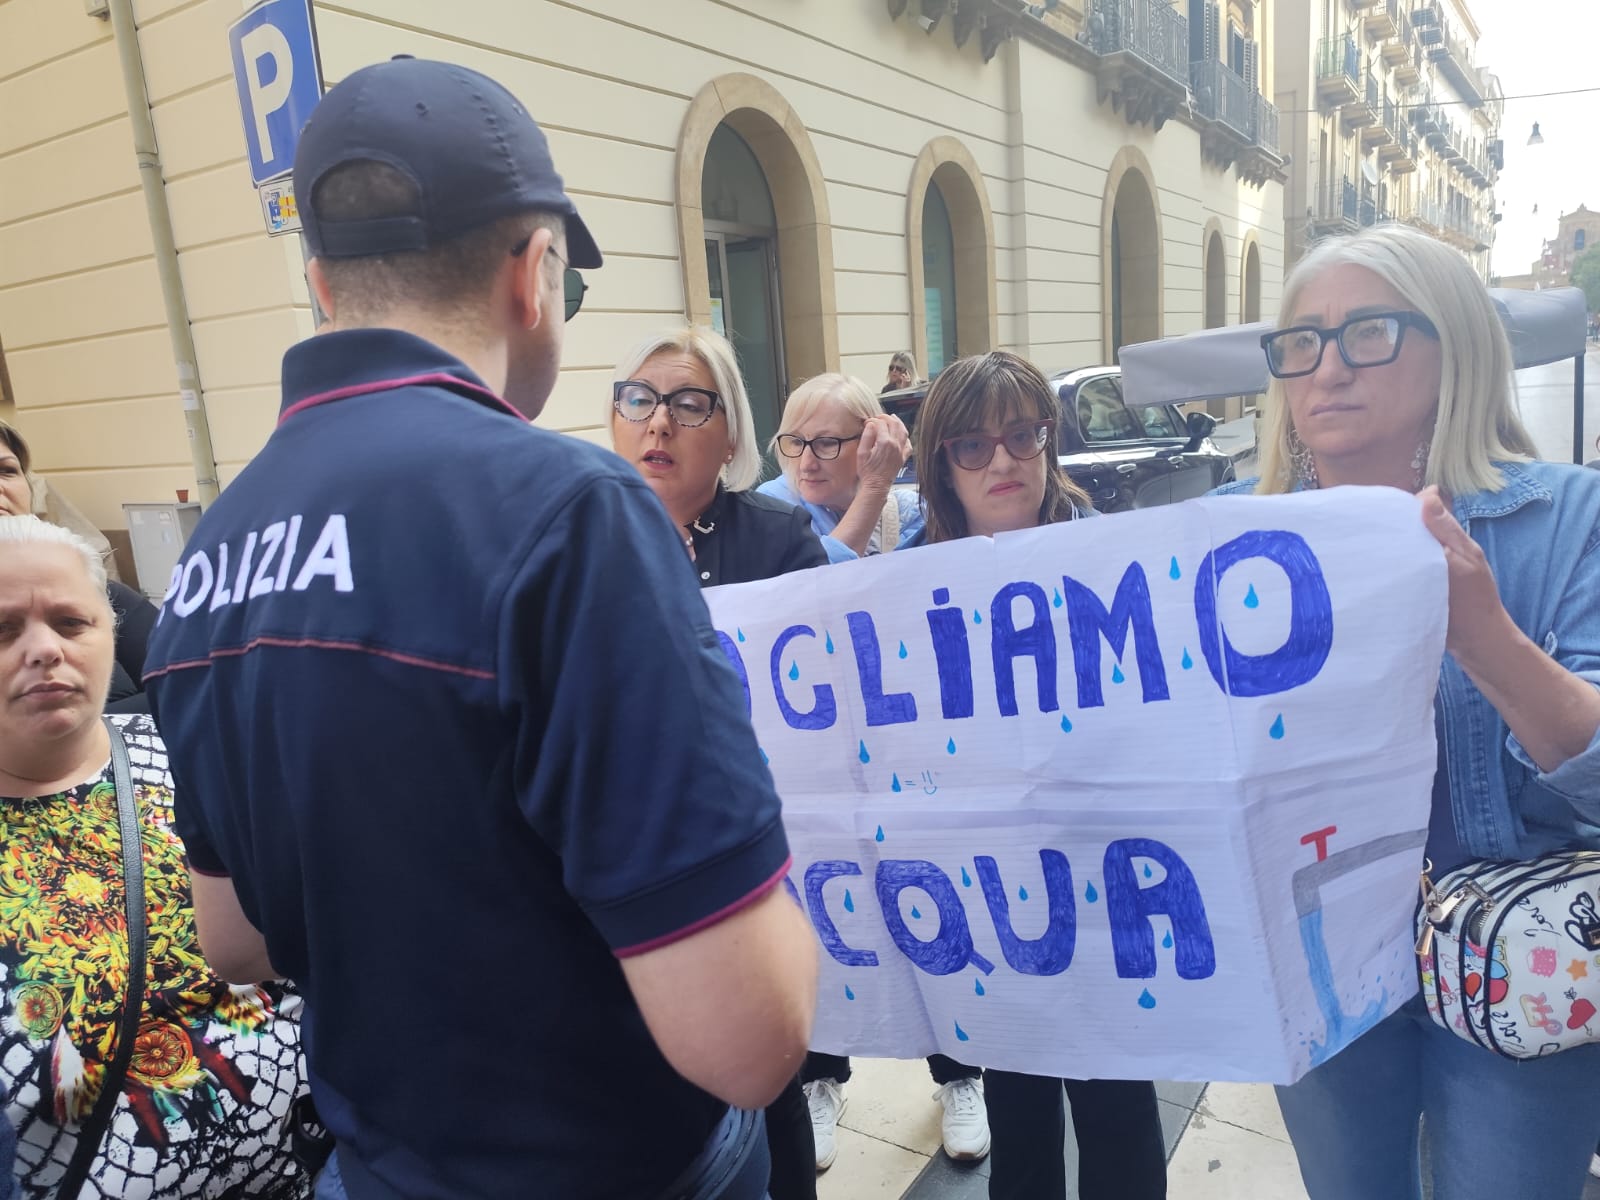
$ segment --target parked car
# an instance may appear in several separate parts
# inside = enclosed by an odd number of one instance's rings
[[[1062,406],[1057,425],[1057,455],[1064,470],[1089,496],[1097,510],[1112,513],[1193,499],[1234,478],[1233,461],[1209,439],[1217,419],[1203,412],[1182,413],[1175,403],[1130,407],[1124,403],[1119,366],[1102,366],[1055,373],[1050,379]],[[927,384],[880,395],[884,408],[913,428]],[[896,480],[896,486],[915,486],[915,462],[908,462]]]

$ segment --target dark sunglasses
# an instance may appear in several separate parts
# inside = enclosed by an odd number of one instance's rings
[[[1271,374],[1278,379],[1299,378],[1313,373],[1320,367],[1327,344],[1332,341],[1337,344],[1342,360],[1351,368],[1381,366],[1395,361],[1402,347],[1406,330],[1411,327],[1437,340],[1438,330],[1429,319],[1417,312],[1397,310],[1365,314],[1348,320],[1336,327],[1327,329],[1311,325],[1293,326],[1263,335],[1261,341]]]
[[[563,279],[565,314],[564,321],[570,321],[581,309],[588,286],[578,270],[568,265],[562,255],[549,246],[546,250],[563,265]],[[510,252],[512,257],[520,257],[527,249],[531,241],[531,234],[512,247]]]
[[[990,465],[997,447],[1003,445],[1012,459],[1021,462],[1036,458],[1050,442],[1056,424],[1053,419],[1042,419],[1012,426],[998,435],[988,435],[974,432],[942,440],[941,445],[949,459],[959,468],[970,471],[980,470]]]

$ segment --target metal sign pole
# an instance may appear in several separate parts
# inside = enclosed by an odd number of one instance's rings
[[[1586,348],[1574,358],[1574,411],[1573,460],[1576,466],[1584,463],[1585,372]]]

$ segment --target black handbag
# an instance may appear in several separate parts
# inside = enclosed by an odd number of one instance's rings
[[[125,906],[128,946],[128,983],[122,1007],[115,1054],[105,1073],[100,1093],[87,1120],[80,1127],[74,1152],[56,1193],[58,1200],[76,1200],[98,1153],[122,1092],[141,1021],[145,997],[147,937],[142,838],[127,749],[119,728],[112,721],[102,718],[109,733],[125,885]]]

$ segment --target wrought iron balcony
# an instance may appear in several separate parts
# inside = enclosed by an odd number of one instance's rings
[[[1191,81],[1198,114],[1210,120],[1217,121],[1247,142],[1252,141],[1252,101],[1255,91],[1243,78],[1221,61],[1212,60],[1190,63]]]
[[[1380,52],[1386,64],[1392,67],[1401,65],[1410,59],[1414,41],[1411,24],[1400,12],[1400,0],[1387,0],[1383,7],[1393,27],[1381,34]]]
[[[1338,107],[1358,101],[1361,97],[1361,66],[1359,50],[1353,37],[1346,35],[1338,38],[1325,38],[1320,41],[1318,49],[1317,89],[1319,98],[1332,107]]]
[[[1133,124],[1149,123],[1158,130],[1186,100],[1190,78],[1188,58],[1188,20],[1166,0],[1094,0],[1087,25],[1087,43],[1101,59],[1096,78],[1101,101],[1108,99]]]
[[[1410,33],[1408,28],[1406,52],[1403,58],[1393,63],[1393,79],[1396,86],[1404,88],[1413,87],[1421,81],[1423,57],[1422,48],[1416,44],[1414,35]]]
[[[1276,157],[1278,153],[1280,116],[1276,106],[1258,94],[1254,98],[1255,121],[1254,126],[1254,141],[1258,147]]]
[[[1454,85],[1463,98],[1474,106],[1482,106],[1488,94],[1488,87],[1483,73],[1472,61],[1471,47],[1464,40],[1458,37],[1448,24],[1440,21],[1440,38],[1428,47],[1428,55],[1437,67]]]
[[[1365,9],[1363,15],[1363,22],[1366,34],[1371,39],[1382,40],[1396,37],[1401,23],[1399,12],[1399,0],[1379,0]]]

